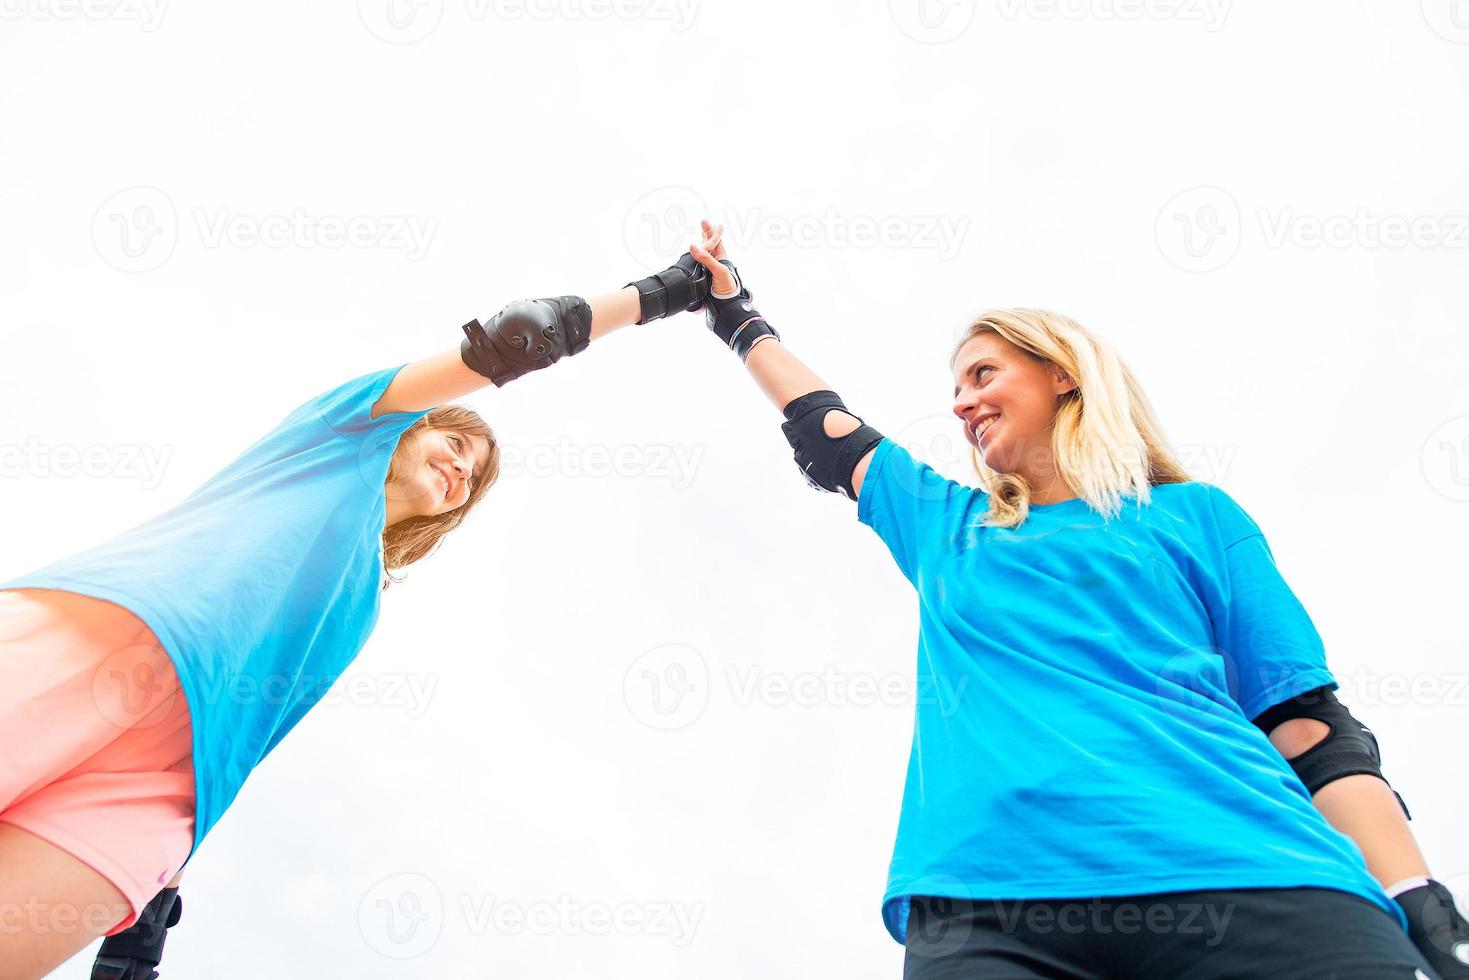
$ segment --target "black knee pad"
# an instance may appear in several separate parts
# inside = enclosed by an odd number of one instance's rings
[[[1297,757],[1287,760],[1313,796],[1328,783],[1349,775],[1371,774],[1387,782],[1381,771],[1380,749],[1374,734],[1350,713],[1329,688],[1321,686],[1268,709],[1253,721],[1267,735],[1285,721],[1297,718],[1309,718],[1326,724],[1330,731],[1320,742]],[[1412,818],[1400,795],[1393,790],[1406,816]]]

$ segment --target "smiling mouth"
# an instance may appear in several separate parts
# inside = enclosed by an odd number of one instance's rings
[[[980,441],[984,433],[994,426],[995,422],[989,420],[997,420],[1001,413],[989,413],[976,418],[969,426],[969,430],[976,443]],[[990,423],[986,428],[984,425],[988,420]]]
[[[431,463],[431,468],[443,482],[444,486],[442,497],[447,500],[452,490],[452,483],[440,467]]]

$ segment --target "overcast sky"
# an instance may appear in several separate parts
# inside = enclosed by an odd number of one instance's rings
[[[0,1],[0,460],[3,464],[3,579],[91,546],[172,506],[310,396],[358,375],[457,347],[461,324],[521,297],[611,291],[673,259],[701,212],[726,223],[730,251],[785,341],[874,426],[960,476],[946,355],[967,318],[993,305],[1062,310],[1110,339],[1137,373],[1191,474],[1222,486],[1253,515],[1322,636],[1344,700],[1374,731],[1436,873],[1469,897],[1462,757],[1469,725],[1463,557],[1469,533],[1469,408],[1466,264],[1469,260],[1469,12],[1462,0],[1375,4],[1209,0],[939,0],[794,4],[758,0],[363,0],[339,3],[171,4],[168,0]],[[379,628],[346,679],[255,774],[186,871],[184,920],[168,941],[164,977],[331,977],[701,978],[899,976],[902,954],[879,919],[911,735],[917,610],[911,589],[850,502],[805,487],[767,402],[694,315],[620,332],[547,372],[466,398],[505,442],[506,474],[466,525],[386,596]],[[86,978],[90,950],[55,975]]]

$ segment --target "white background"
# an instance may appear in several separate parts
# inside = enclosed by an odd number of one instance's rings
[[[1462,568],[1469,518],[1469,384],[1465,384],[1469,8],[1462,0],[1364,4],[1199,0],[894,0],[889,4],[587,0],[191,4],[0,2],[0,395],[5,579],[94,544],[175,504],[303,400],[350,377],[457,346],[460,324],[519,297],[611,291],[681,252],[700,209],[721,220],[764,313],[860,414],[938,464],[955,463],[946,356],[965,319],[992,305],[1064,310],[1118,345],[1197,478],[1221,484],[1256,518],[1324,639],[1344,700],[1373,728],[1437,875],[1469,893],[1462,759],[1469,719]],[[615,334],[553,370],[469,397],[519,461],[462,530],[386,596],[381,624],[333,703],[313,712],[256,773],[185,873],[185,920],[170,936],[163,976],[635,978],[898,977],[903,955],[878,918],[911,734],[915,616],[913,593],[848,501],[808,490],[793,467],[774,411],[693,315]],[[358,224],[346,245],[291,217]],[[600,910],[623,924],[597,935],[582,917]],[[90,473],[68,469],[67,450],[91,454]],[[87,977],[90,950],[56,975]]]

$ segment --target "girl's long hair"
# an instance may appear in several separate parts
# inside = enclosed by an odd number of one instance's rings
[[[434,408],[409,427],[400,438],[400,447],[421,430],[430,429],[452,431],[468,436],[483,436],[489,443],[488,463],[474,475],[473,486],[465,503],[452,510],[439,515],[408,518],[384,529],[383,537],[383,564],[385,573],[411,565],[430,554],[443,537],[459,526],[498,478],[501,464],[501,451],[491,429],[475,411],[451,404]],[[395,450],[386,478],[388,485],[400,479],[399,456]],[[387,589],[390,583],[403,581],[388,574],[381,587]]]
[[[1172,451],[1142,387],[1111,345],[1064,315],[1045,310],[1016,308],[987,311],[969,326],[950,357],[951,369],[964,345],[983,333],[996,333],[1039,362],[1057,364],[1078,386],[1063,394],[1054,421],[1051,447],[1060,479],[1108,520],[1120,513],[1123,496],[1135,497],[1139,505],[1149,503],[1151,485],[1192,480]],[[1013,528],[1024,522],[1029,510],[1032,488],[1020,474],[1001,473],[988,467],[977,449],[970,453],[982,487],[991,497],[984,524]]]

